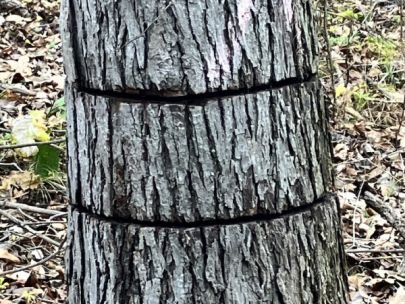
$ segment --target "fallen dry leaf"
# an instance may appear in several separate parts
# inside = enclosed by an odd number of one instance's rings
[[[21,263],[21,260],[15,255],[9,252],[9,251],[6,247],[2,246],[1,248],[0,246],[0,259],[10,262],[15,263]]]
[[[40,180],[38,176],[31,172],[27,171],[20,172],[18,171],[12,171],[9,175],[2,178],[2,181],[0,185],[0,190],[9,190],[13,187],[19,188],[24,191],[28,190],[29,189],[37,189],[40,184]]]
[[[405,288],[402,286],[400,286],[396,293],[393,297],[389,299],[389,304],[404,304],[405,302]]]

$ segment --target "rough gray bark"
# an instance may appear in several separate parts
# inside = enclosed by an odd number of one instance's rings
[[[75,109],[71,109],[69,137],[88,140],[71,141],[70,174],[73,197],[80,196],[71,203],[81,205],[98,214],[109,216],[128,217],[139,220],[152,221],[158,220],[191,222],[199,220],[232,218],[256,214],[276,213],[313,202],[330,188],[328,139],[324,106],[316,83],[309,82],[272,90],[226,98],[213,98],[206,106],[134,104],[110,98],[93,96],[83,93],[68,96],[68,100],[75,100]]]
[[[180,0],[169,2],[156,0],[132,1],[63,0],[61,21],[67,82],[69,173],[71,204],[67,261],[67,274],[70,303],[347,303],[337,205],[331,194],[330,153],[326,111],[316,75],[317,50],[309,1],[271,0]]]
[[[289,216],[281,216],[272,220],[231,225],[206,226],[186,229],[158,227],[144,227],[128,223],[120,223],[96,217],[77,211],[71,211],[70,220],[69,237],[72,241],[67,260],[70,267],[67,274],[71,279],[69,289],[70,303],[146,303],[150,304],[169,303],[185,304],[196,303],[267,303],[282,304],[327,303],[336,304],[345,303],[345,292],[341,262],[342,255],[337,252],[339,232],[339,220],[336,213],[336,201],[326,197],[322,203],[305,212]]]
[[[317,52],[313,20],[309,0],[270,0],[176,0],[168,7],[169,1],[146,0],[134,1],[105,1],[65,0],[62,7],[62,21],[67,27],[64,32],[64,56],[66,72],[69,82],[78,83],[83,87],[104,90],[121,90],[128,91],[147,90],[151,93],[157,90],[168,95],[246,88],[291,78],[304,79],[317,72]]]

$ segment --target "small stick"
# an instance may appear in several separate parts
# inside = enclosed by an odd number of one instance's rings
[[[380,257],[376,257],[362,258],[361,261],[370,261],[375,260],[390,259],[400,258],[404,258],[404,256],[384,256]]]
[[[0,277],[4,276],[5,275],[15,273],[21,271],[27,270],[32,268],[43,264],[54,257],[62,251],[64,243],[66,242],[66,236],[58,245],[58,247],[56,251],[45,258],[41,260],[36,263],[19,268],[2,272],[0,272]]]
[[[22,222],[22,224],[27,225],[33,226],[40,225],[58,224],[67,224],[67,222],[65,221],[40,221],[36,222]]]
[[[57,140],[42,142],[38,142],[23,144],[10,145],[6,145],[0,146],[0,150],[9,149],[22,148],[26,147],[44,145],[51,144],[55,144],[62,143],[66,141],[66,139],[61,139]]]
[[[24,172],[23,171],[16,163],[0,163],[0,167],[3,166],[11,166],[15,168],[20,172]]]
[[[335,82],[334,73],[333,61],[331,53],[331,48],[329,40],[328,29],[327,10],[328,12],[328,0],[324,0],[323,7],[323,31],[327,52],[327,62],[330,75],[332,92],[333,102],[332,112],[333,120],[337,119],[336,118],[337,97],[336,96]]]
[[[395,229],[396,229],[403,240],[405,240],[405,221],[388,205],[383,202],[369,191],[364,192],[364,198],[366,203],[386,219],[389,224]]]
[[[384,250],[372,249],[353,249],[349,250],[345,250],[346,253],[405,253],[405,249],[388,249]]]
[[[399,123],[399,126],[396,132],[395,137],[395,145],[398,149],[399,145],[398,142],[398,138],[403,121],[405,112],[405,94],[404,96],[402,106],[402,111]]]
[[[404,24],[404,19],[403,15],[404,1],[402,0],[400,0],[400,34],[401,44],[405,43],[404,42],[403,40],[404,38],[403,30]]]
[[[35,230],[29,226],[25,225],[22,221],[19,220],[15,217],[9,214],[3,210],[0,210],[0,215],[2,215],[6,217],[19,226],[23,228],[34,235],[42,239],[47,242],[52,244],[56,246],[60,245],[59,244],[58,242],[50,238],[45,235],[43,235],[39,232]]]
[[[16,86],[14,85],[9,85],[0,83],[0,91],[7,90],[24,95],[35,96],[36,94],[36,93],[25,88]]]
[[[1,202],[0,201],[0,206],[15,209],[19,209],[36,213],[51,215],[55,217],[63,217],[67,215],[67,213],[38,207],[28,205],[19,203],[15,203],[5,201]]]

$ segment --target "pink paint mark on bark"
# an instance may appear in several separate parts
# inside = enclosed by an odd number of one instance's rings
[[[231,72],[230,71],[230,68],[229,63],[230,53],[227,46],[224,41],[220,41],[220,42],[217,46],[217,48],[218,60],[220,64],[223,71],[227,73]]]
[[[291,23],[293,15],[292,2],[292,0],[284,0],[284,8],[285,14],[287,18],[288,23]]]
[[[238,3],[238,8],[237,6],[238,14],[239,25],[240,27],[243,35],[246,31],[247,31],[249,23],[250,22],[252,18],[250,10],[253,6],[253,4],[251,0],[240,0]]]
[[[212,83],[219,82],[220,80],[220,70],[215,61],[214,55],[212,54],[213,55],[209,54],[211,55],[208,61],[207,60],[207,65],[208,71],[207,76],[210,82]]]

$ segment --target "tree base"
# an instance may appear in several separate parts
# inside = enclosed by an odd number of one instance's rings
[[[77,209],[70,210],[69,246],[67,255],[69,296],[69,303],[118,303],[122,304],[143,303],[275,303],[301,304],[306,303],[346,303],[346,282],[342,281],[345,276],[343,264],[343,246],[335,240],[341,240],[339,228],[340,224],[335,197],[326,197],[323,201],[312,204],[303,212],[290,212],[261,221],[227,225],[204,225],[200,227],[143,227],[138,224],[94,216]]]

